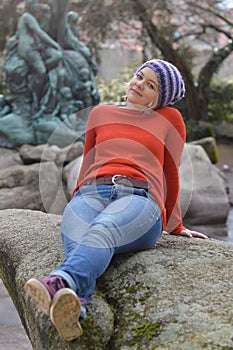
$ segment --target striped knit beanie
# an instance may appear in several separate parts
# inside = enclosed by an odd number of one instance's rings
[[[153,59],[145,62],[144,64],[137,69],[136,74],[144,68],[147,67],[151,68],[157,76],[158,81],[159,85],[159,99],[156,108],[157,109],[170,104],[173,104],[183,98],[185,94],[185,87],[183,79],[178,69],[171,63],[164,60],[157,59]]]

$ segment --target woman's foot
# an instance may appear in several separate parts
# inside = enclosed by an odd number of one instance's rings
[[[79,322],[81,311],[81,304],[79,299],[74,291],[68,288],[65,288],[58,291],[53,298],[52,303],[50,309],[50,318],[63,340],[67,341],[71,341],[81,336],[82,334],[82,328]]]
[[[37,307],[42,311],[48,316],[50,315],[50,307],[52,303],[52,300],[56,292],[60,290],[61,289],[66,288],[66,286],[63,280],[60,276],[49,276],[49,277],[42,279],[31,278],[26,282],[25,287],[26,292],[32,297]]]

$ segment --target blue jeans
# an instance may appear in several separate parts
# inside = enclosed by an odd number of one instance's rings
[[[121,185],[99,185],[83,186],[74,196],[65,209],[61,227],[65,259],[61,265],[51,273],[52,276],[57,275],[61,276],[66,282],[70,288],[74,290],[80,298],[84,299],[88,302],[95,289],[96,281],[106,270],[109,265],[114,254],[133,252],[153,248],[162,233],[161,213],[156,203],[148,192],[143,189],[138,189]]]

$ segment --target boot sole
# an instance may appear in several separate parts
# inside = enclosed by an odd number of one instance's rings
[[[63,288],[56,293],[53,299],[52,304],[50,308],[50,318],[52,322],[56,328],[62,339],[66,341],[71,341],[81,336],[83,332],[79,320],[80,315],[81,311],[81,304],[78,297],[74,291],[68,288]]]
[[[33,299],[37,307],[42,311],[48,316],[49,316],[51,303],[52,302],[51,297],[47,289],[39,280],[32,278],[27,281],[24,287],[26,291]]]

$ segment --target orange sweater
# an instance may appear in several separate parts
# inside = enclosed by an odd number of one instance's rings
[[[179,234],[184,227],[182,223],[179,199],[179,174],[178,169],[183,148],[185,141],[185,126],[180,112],[176,109],[169,107],[164,107],[150,114],[146,114],[140,111],[109,105],[100,105],[93,108],[89,116],[86,129],[86,136],[83,161],[74,193],[89,180],[97,177],[110,176],[117,174],[124,175],[136,179],[147,180],[152,186],[149,191],[159,205],[163,215],[163,229],[174,234]]]

